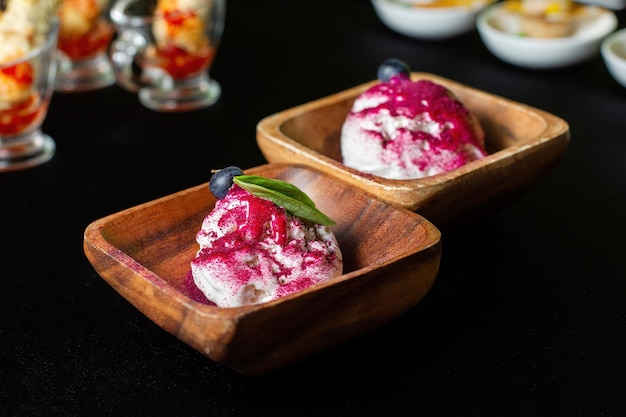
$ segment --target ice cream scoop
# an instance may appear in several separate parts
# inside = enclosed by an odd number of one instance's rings
[[[328,226],[304,220],[271,201],[254,195],[235,184],[229,190],[223,199],[218,200],[213,210],[206,216],[196,238],[200,248],[191,264],[191,269],[194,282],[209,300],[221,307],[233,307],[270,301],[304,289],[315,284],[322,283],[342,274],[343,266],[342,255],[336,238]]]
[[[368,173],[391,179],[415,179],[453,170],[469,162],[483,158],[486,154],[484,147],[484,133],[478,121],[463,104],[446,88],[429,80],[412,81],[407,66],[398,60],[390,60],[381,65],[379,72],[380,83],[373,86],[357,97],[342,126],[341,139],[341,150],[344,165]]]

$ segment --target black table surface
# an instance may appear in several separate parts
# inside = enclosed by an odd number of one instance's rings
[[[421,41],[395,34],[381,23],[368,0],[229,1],[223,41],[211,73],[222,84],[223,96],[213,108],[183,113],[159,113],[144,108],[133,94],[115,86],[93,92],[54,95],[43,129],[57,141],[57,153],[51,162],[29,170],[0,174],[0,288],[0,415],[5,416],[192,416],[209,415],[242,416],[427,416],[626,416],[624,381],[626,368],[626,269],[624,237],[626,230],[626,90],[611,78],[599,54],[588,61],[568,69],[537,71],[510,66],[491,55],[475,32],[445,41]],[[495,213],[442,233],[442,262],[434,287],[418,305],[375,331],[266,376],[245,376],[215,363],[156,326],[98,276],[83,253],[83,232],[89,223],[104,216],[208,181],[211,169],[231,165],[247,168],[267,163],[256,144],[256,125],[263,117],[374,79],[379,63],[390,56],[406,60],[414,71],[428,72],[553,113],[569,122],[572,142],[549,177],[518,200]],[[620,28],[626,16],[619,10]]]

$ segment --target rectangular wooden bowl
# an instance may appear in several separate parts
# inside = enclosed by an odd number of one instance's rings
[[[287,162],[309,165],[370,193],[390,203],[419,213],[440,227],[463,222],[502,207],[526,192],[546,177],[561,157],[569,142],[569,126],[564,120],[541,110],[465,86],[453,81],[429,73],[412,73],[412,79],[427,79],[447,87],[479,120],[485,131],[488,156],[481,160],[472,162],[456,170],[420,179],[406,180],[391,180],[343,166],[340,147],[341,127],[356,97],[379,81],[372,81],[326,97],[263,118],[257,125],[257,144],[268,162]]]
[[[236,308],[220,308],[202,301],[189,281],[190,263],[199,248],[194,238],[204,219],[216,202],[206,183],[108,216],[89,224],[84,233],[84,253],[95,269],[114,289],[159,326],[211,359],[244,374],[264,374],[302,359],[368,331],[390,320],[416,304],[432,286],[439,267],[441,254],[440,231],[431,223],[416,213],[384,203],[311,167],[281,164],[267,164],[244,172],[284,180],[297,185],[312,198],[320,209],[337,222],[332,228],[338,240],[344,259],[344,275],[329,282],[268,303]]]

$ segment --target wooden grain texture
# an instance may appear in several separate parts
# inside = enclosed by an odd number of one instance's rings
[[[477,116],[486,133],[486,147],[489,155],[482,160],[472,162],[456,170],[420,179],[406,180],[390,180],[343,166],[340,148],[340,135],[341,127],[356,97],[378,81],[373,81],[284,111],[264,118],[257,126],[257,142],[265,158],[270,162],[286,162],[309,165],[370,193],[390,203],[419,213],[441,228],[455,225],[481,216],[505,206],[535,186],[548,175],[560,159],[570,141],[569,126],[563,119],[544,111],[475,89],[435,75],[426,73],[412,73],[412,79],[428,79],[447,87]]]
[[[334,228],[344,259],[344,274],[332,281],[269,303],[235,308],[221,308],[194,300],[185,285],[190,262],[198,248],[194,238],[204,219],[216,202],[205,184],[99,219],[88,226],[84,235],[84,252],[94,268],[113,288],[158,325],[211,359],[244,374],[255,375],[268,373],[362,334],[390,320],[416,304],[428,291],[436,278],[441,256],[440,232],[432,223],[415,213],[383,202],[311,167],[282,164],[269,164],[247,170],[246,173],[281,179],[297,185],[312,198],[320,209],[336,221]]]

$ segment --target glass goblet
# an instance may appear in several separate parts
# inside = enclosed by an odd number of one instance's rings
[[[23,57],[0,65],[0,172],[20,170],[42,164],[50,160],[55,153],[56,145],[53,139],[41,131],[41,126],[46,116],[51,98],[53,93],[57,66],[56,57],[56,48],[58,32],[58,22],[56,18],[52,23],[44,43]]]
[[[114,28],[109,19],[109,0],[62,0],[57,12],[60,22],[60,28],[57,48],[59,52],[59,67],[56,82],[56,91],[63,92],[80,92],[100,89],[114,84],[116,80],[108,54],[108,49],[115,32]]]
[[[209,70],[213,62],[222,35],[225,15],[225,0],[116,0],[111,9],[111,20],[115,24],[118,35],[111,45],[110,54],[118,82],[122,87],[137,93],[141,103],[152,110],[168,112],[193,110],[212,106],[221,96],[221,85],[209,76]]]

